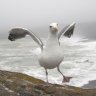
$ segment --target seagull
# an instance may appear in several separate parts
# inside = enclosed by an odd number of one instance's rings
[[[41,52],[38,56],[38,60],[40,65],[42,66],[40,67],[44,67],[46,75],[46,79],[47,83],[49,83],[48,78],[48,71],[46,70],[50,69],[57,68],[58,72],[63,76],[63,80],[62,83],[64,83],[69,82],[72,77],[68,77],[63,74],[60,69],[60,65],[64,58],[64,55],[60,45],[60,37],[63,36],[70,38],[73,34],[75,26],[75,22],[71,23],[73,24],[68,25],[65,27],[60,31],[59,32],[58,28],[59,30],[58,23],[51,23],[49,27],[49,34],[46,44],[44,45],[41,39],[35,34],[27,29],[23,28],[14,28],[9,31],[9,35],[8,38],[10,41],[14,41],[18,39],[24,38],[27,35],[31,36],[34,41],[38,44],[41,50]]]

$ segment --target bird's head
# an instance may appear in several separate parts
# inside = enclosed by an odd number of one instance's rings
[[[15,41],[16,39],[20,39],[25,37],[27,33],[27,30],[19,28],[14,28],[10,30],[9,33],[8,39],[12,41]]]
[[[51,23],[49,27],[50,27],[50,31],[53,32],[58,32],[58,24],[56,23]]]

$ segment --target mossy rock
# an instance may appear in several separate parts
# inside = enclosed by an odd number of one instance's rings
[[[39,79],[35,78],[31,76],[29,76],[25,74],[15,72],[1,71],[0,72],[0,96],[96,96],[96,89],[84,89],[76,87],[70,86],[65,85],[67,86],[65,86],[56,84],[52,84],[46,85],[46,82],[43,81]]]

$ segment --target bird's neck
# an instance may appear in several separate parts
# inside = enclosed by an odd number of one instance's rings
[[[50,47],[54,46],[58,46],[59,45],[58,40],[58,36],[57,32],[51,32],[50,30],[50,34],[49,34],[46,46]]]
[[[48,38],[50,39],[55,38],[55,40],[58,36],[58,33],[57,35],[58,31],[56,30],[52,30],[54,31],[50,30]]]

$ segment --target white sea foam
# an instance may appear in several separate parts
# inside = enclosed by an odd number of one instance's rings
[[[7,63],[9,61],[0,61],[0,65]]]
[[[79,42],[83,40],[83,41],[86,39],[71,38],[73,39],[65,39],[61,38],[61,45],[65,55],[64,60],[60,66],[62,72],[67,76],[71,76],[73,77],[69,83],[68,84],[73,86],[77,86],[79,87],[87,83],[91,80],[96,80],[96,47],[96,43],[95,41],[91,42]],[[10,48],[9,43],[6,43],[6,41],[2,43],[0,43],[0,69],[4,70],[13,71],[17,71],[28,74],[29,75],[37,77],[43,80],[46,80],[45,74],[45,70],[41,67],[40,66],[35,55],[36,55],[40,54],[41,50],[31,41],[32,42],[27,41],[25,42],[23,41],[19,43],[18,42],[16,43],[11,45],[11,47]],[[49,81],[53,83],[57,83],[62,84],[62,77],[59,72],[55,69],[51,69],[53,70],[48,70],[49,74]]]
[[[41,53],[41,49],[39,48],[34,49],[29,51],[36,55],[39,55]]]
[[[68,55],[73,54],[72,57],[70,58],[69,56],[69,61],[65,61],[61,63],[63,64],[61,64],[63,67],[64,72],[66,75],[73,76],[73,77],[70,83],[68,83],[69,85],[78,86],[78,87],[82,86],[87,83],[88,83],[88,81],[96,79],[96,66],[95,62],[96,54],[95,55],[96,51],[96,44],[95,40],[94,42],[78,42],[82,40],[80,39],[76,40],[76,39],[72,41],[73,40],[69,40],[69,41],[65,39],[63,39],[62,38],[61,43],[64,43],[65,46],[64,46],[66,49],[66,45],[67,43],[67,46],[72,46],[71,49],[72,47],[74,48],[70,50],[70,48],[66,50],[69,51],[67,50],[72,51],[69,54],[65,53]],[[63,79],[61,78],[63,77],[59,77],[59,79],[57,78],[54,78],[54,76],[50,77],[53,79],[49,81],[52,81],[50,82],[57,83],[57,82],[60,83],[60,81],[59,80]],[[38,47],[37,49],[33,50],[33,53],[37,55],[41,52],[40,51]],[[75,49],[78,45],[79,47],[80,48]],[[74,55],[76,55],[79,57],[74,57]],[[68,42],[65,44],[66,40]],[[71,58],[73,58],[73,61],[70,60],[72,60]],[[85,40],[84,38],[83,40]],[[65,57],[66,59],[66,56]]]

